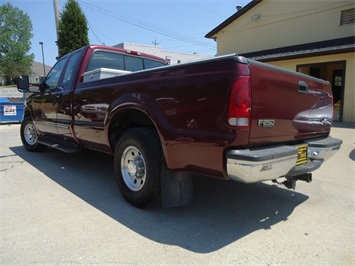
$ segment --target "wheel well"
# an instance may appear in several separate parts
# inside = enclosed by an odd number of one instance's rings
[[[24,109],[24,114],[23,115],[24,117],[31,116],[31,115],[28,109]]]
[[[112,150],[114,150],[119,138],[124,131],[129,128],[138,127],[144,127],[155,128],[154,124],[148,116],[143,112],[139,110],[133,109],[126,109],[117,113],[111,121],[109,130],[108,135],[109,133],[109,139]]]

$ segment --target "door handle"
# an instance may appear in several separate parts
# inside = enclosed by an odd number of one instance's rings
[[[61,87],[57,86],[59,87],[55,87],[53,91],[52,95],[57,99],[61,97],[64,91],[64,89],[65,88]]]
[[[298,83],[298,92],[304,94],[308,94],[308,85],[305,81],[299,80]]]
[[[54,94],[59,94],[64,92],[64,88],[59,86],[58,86],[54,88],[53,93]]]

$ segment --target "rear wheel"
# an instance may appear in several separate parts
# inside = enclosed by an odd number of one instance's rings
[[[38,143],[38,136],[34,125],[32,120],[28,117],[25,117],[23,121],[22,122],[20,130],[21,139],[24,147],[29,151],[36,152],[45,150],[47,147],[44,145]]]
[[[147,128],[133,128],[125,131],[116,146],[114,160],[114,164],[116,180],[120,190],[126,200],[133,205],[139,208],[142,208],[159,203],[160,197],[160,179],[162,163],[162,153],[159,138],[155,130]]]

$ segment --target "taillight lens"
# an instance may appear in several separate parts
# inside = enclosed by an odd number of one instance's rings
[[[251,93],[250,76],[242,76],[238,77],[234,84],[230,95],[228,115],[228,124],[232,126],[243,127],[249,127],[251,118]]]

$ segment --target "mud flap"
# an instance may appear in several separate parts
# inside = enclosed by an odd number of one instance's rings
[[[190,175],[184,173],[180,173],[172,171],[165,166],[165,162],[163,164],[161,175],[161,200],[163,208],[167,208],[181,206],[189,204],[193,198],[193,186],[192,179]]]

